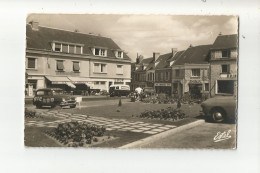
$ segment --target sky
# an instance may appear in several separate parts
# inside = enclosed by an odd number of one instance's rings
[[[112,38],[117,43],[121,49],[125,51],[132,60],[134,62],[137,56],[137,53],[144,56],[144,58],[152,57],[153,52],[158,52],[161,54],[170,53],[172,48],[176,48],[179,50],[185,50],[192,44],[193,46],[209,44],[213,44],[220,31],[222,35],[233,34],[238,34],[238,16],[222,16],[176,15],[119,15],[75,14],[31,14],[27,16],[27,23],[31,21],[38,21],[39,25],[73,31],[76,29],[82,33],[90,33]]]

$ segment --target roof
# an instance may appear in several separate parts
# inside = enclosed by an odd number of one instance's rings
[[[156,61],[157,63],[158,61],[158,63],[155,68],[156,69],[160,69],[169,67],[170,63],[168,60],[171,58],[172,58],[172,53],[168,53],[166,54],[160,55]]]
[[[26,29],[27,44],[27,48],[45,50],[50,51],[52,50],[51,43],[52,42],[54,41],[78,44],[80,44],[84,45],[83,50],[83,54],[88,54],[93,55],[91,48],[96,47],[107,48],[107,57],[111,58],[118,59],[113,52],[113,50],[120,50],[120,48],[111,38],[100,36],[95,35],[76,32],[68,31],[40,26],[38,30],[33,30],[31,26],[32,25],[27,24]],[[127,60],[131,60],[130,59],[124,52],[123,54],[123,59]]]
[[[170,63],[171,61],[175,61],[184,51],[178,51],[178,53],[177,51],[173,57],[172,54],[173,53],[162,54],[164,55],[159,56],[156,62],[158,62],[158,63],[155,69],[161,69],[170,67],[171,64]]]
[[[211,45],[199,45],[201,46],[190,47],[180,55],[178,59],[175,61],[174,65],[184,65],[185,63],[192,64],[203,64],[208,63],[209,53],[209,49],[213,46]]]
[[[227,49],[234,48],[238,47],[238,35],[236,34],[232,34],[234,35],[220,35],[218,36],[213,44],[213,45],[211,49]]]
[[[139,68],[135,71],[137,72],[146,71],[148,70],[152,70],[150,69],[152,68],[154,63],[152,63],[153,61],[153,57],[149,57],[151,58],[146,58],[142,60],[139,64],[140,64]],[[147,65],[146,69],[144,70],[143,71],[143,66],[146,65]]]

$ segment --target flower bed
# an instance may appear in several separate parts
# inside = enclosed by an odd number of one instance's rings
[[[183,119],[187,117],[184,112],[179,109],[175,109],[171,107],[166,108],[168,109],[164,109],[152,111],[146,111],[140,114],[139,117],[142,118],[146,118],[155,119],[176,121],[176,120]]]
[[[25,114],[24,112],[25,118],[43,118],[41,116],[37,115],[35,111],[29,110],[25,108]]]
[[[98,138],[103,136],[105,131],[106,131],[105,127],[83,123],[73,122],[69,122],[67,123],[63,123],[58,125],[58,127],[52,130],[44,132],[48,135],[53,138],[54,138],[64,145],[67,146],[76,147],[80,146],[81,147],[87,145],[85,144],[90,144],[93,142],[99,142]]]

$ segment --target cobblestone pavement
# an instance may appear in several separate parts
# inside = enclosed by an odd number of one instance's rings
[[[70,122],[73,121],[84,122],[106,127],[106,130],[111,131],[111,130],[126,131],[137,132],[141,133],[154,134],[160,133],[174,128],[177,126],[171,125],[157,124],[147,123],[139,121],[128,121],[124,119],[111,119],[100,117],[96,117],[80,114],[74,114],[55,111],[49,111],[47,112],[37,112],[38,115],[43,116],[51,116],[61,118],[60,120],[52,121],[53,122],[35,121],[32,120],[24,122],[26,126],[43,127],[58,127],[56,126],[60,123]]]

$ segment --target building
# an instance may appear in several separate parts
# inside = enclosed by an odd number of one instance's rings
[[[226,94],[237,95],[237,68],[238,46],[238,38],[237,34],[231,35],[222,35],[220,34],[216,39],[211,49],[210,50],[210,68],[211,73],[210,74],[211,82],[210,91],[212,97],[216,94]]]
[[[89,34],[81,33],[77,31],[69,31],[58,29],[41,26],[36,22],[30,22],[26,27],[26,94],[32,96],[36,89],[48,87],[49,88],[61,88],[67,91],[85,91],[91,89],[108,90],[110,85],[115,84],[130,84],[131,78],[131,63],[130,59],[126,54],[111,38]]]
[[[153,66],[154,59],[153,57],[149,58],[145,58],[145,60],[142,56],[138,56],[136,59],[135,67],[135,71],[133,72],[133,76],[132,83],[133,89],[138,88],[136,87],[140,87],[142,88],[147,87],[149,82],[151,82],[150,80],[148,83],[148,71],[150,74],[150,70],[152,70]]]
[[[185,95],[183,94],[188,94],[193,98],[201,98],[203,95],[208,96],[209,94],[209,66],[210,66],[208,61],[209,59],[209,51],[212,46],[213,45],[203,45],[199,46],[194,46],[196,47],[191,46],[181,54],[178,58],[172,65],[172,81],[173,95],[177,96],[178,97]]]
[[[154,84],[156,92],[159,93],[164,93],[168,95],[172,95],[172,69],[171,65],[173,64],[175,60],[177,60],[180,55],[181,55],[183,51],[179,51],[179,52],[175,49],[173,48],[171,53],[164,54],[159,56],[157,60],[155,62],[155,84]]]

